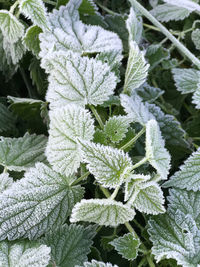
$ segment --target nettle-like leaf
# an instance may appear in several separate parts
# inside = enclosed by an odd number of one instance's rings
[[[112,142],[116,143],[123,139],[128,130],[129,124],[130,126],[131,119],[127,116],[112,116],[114,117],[110,117],[108,121],[106,121],[104,128],[104,130],[106,137],[110,139]]]
[[[48,160],[52,165],[55,170],[66,175],[72,174],[77,171],[80,165],[82,158],[77,140],[79,138],[90,141],[93,137],[94,131],[94,122],[89,112],[82,108],[75,105],[67,105],[67,106],[50,112],[50,122],[49,137],[46,150],[46,155]]]
[[[137,94],[144,100],[142,101],[146,101],[150,103],[154,102],[154,101],[162,95],[164,94],[164,91],[159,88],[157,88],[153,87],[146,83],[145,84],[136,90]]]
[[[126,72],[125,75],[124,92],[131,94],[133,90],[137,88],[142,85],[145,81],[148,74],[149,64],[147,64],[145,59],[144,57],[144,53],[140,51],[138,46],[136,42],[134,41],[130,41],[130,48],[129,55]]]
[[[50,108],[57,108],[65,105],[72,102],[83,106],[89,104],[94,105],[98,105],[109,99],[109,96],[112,95],[116,86],[117,77],[114,74],[107,63],[103,63],[92,58],[90,59],[87,57],[82,57],[76,54],[60,52],[58,53],[53,53],[51,57],[49,57],[50,66],[49,86],[46,98],[50,103]]]
[[[68,266],[69,267],[73,267],[79,264],[83,264],[87,260],[87,256],[90,252],[90,248],[92,244],[92,240],[96,233],[95,228],[97,228],[92,226],[84,227],[81,225],[76,225],[72,224],[68,226],[65,224],[61,226],[61,227],[47,233],[43,239],[42,237],[42,243],[46,244],[47,246],[51,248],[51,253],[53,262],[55,262],[56,266],[64,267]]]
[[[193,42],[196,48],[196,49],[200,50],[200,29],[196,29],[192,32],[191,37]]]
[[[23,43],[27,49],[33,53],[37,58],[40,51],[39,39],[39,35],[42,31],[43,30],[39,27],[35,25],[29,27],[26,32],[24,37],[23,38]]]
[[[108,51],[115,50],[121,53],[122,49],[122,43],[118,36],[115,33],[105,30],[99,26],[95,26],[87,25],[83,23],[79,20],[79,16],[78,9],[81,3],[81,0],[72,0],[65,6],[61,6],[58,11],[54,9],[53,13],[49,15],[50,25],[50,31],[44,33],[40,35],[41,45],[41,51],[40,56],[43,58],[48,55],[48,52],[61,50],[65,52],[69,50],[79,53],[93,53],[104,52]]]
[[[200,83],[199,81],[198,88],[194,93],[192,97],[192,103],[195,104],[197,109],[200,109]]]
[[[133,8],[131,6],[130,11],[127,21],[126,19],[126,27],[129,33],[129,42],[134,41],[138,44],[139,44],[142,36],[143,26],[141,17],[138,19],[135,12]]]
[[[175,173],[170,179],[169,181],[165,182],[165,186],[170,187],[172,186],[175,187],[183,189],[196,191],[200,190],[200,175],[199,177],[200,169],[200,149],[196,150],[198,151],[192,153],[192,154],[185,162],[180,168],[180,170]]]
[[[28,237],[30,239],[36,239],[52,228],[54,229],[65,222],[65,221],[70,214],[72,209],[76,202],[80,201],[83,195],[83,189],[79,186],[70,187],[68,184],[68,178],[57,173],[47,166],[41,163],[37,163],[35,167],[30,169],[25,175],[25,177],[15,183],[8,189],[3,192],[0,196],[0,240],[7,238],[11,240]]]
[[[19,62],[22,58],[26,50],[26,49],[20,38],[16,43],[12,43],[8,42],[6,38],[4,38],[3,43],[3,47],[7,61],[8,64],[12,64],[15,65],[19,63]]]
[[[77,266],[74,267],[118,267],[117,265],[113,265],[109,263],[100,262],[100,261],[93,260],[90,262],[85,262],[84,265],[80,266],[77,265]]]
[[[150,164],[156,169],[158,173],[161,177],[161,179],[167,179],[167,176],[169,172],[170,166],[170,155],[168,151],[166,150],[164,141],[161,134],[158,123],[154,120],[151,120],[147,123],[146,128],[146,156]]]
[[[122,184],[129,175],[131,170],[132,164],[130,157],[124,151],[111,147],[80,140],[81,147],[83,160],[88,164],[87,166],[89,170],[94,176],[97,181],[105,187],[114,188]]]
[[[0,242],[0,266],[3,267],[46,267],[48,264],[50,260],[50,255],[51,249],[45,245],[42,245],[37,242],[32,242],[24,240],[20,241],[4,241]]]
[[[135,213],[134,209],[133,209],[128,206],[114,200],[108,199],[94,199],[86,200],[84,199],[80,201],[82,202],[76,204],[72,211],[72,214],[70,220],[73,224],[73,222],[83,221],[96,223],[100,225],[110,226],[115,227],[117,226],[133,219],[135,215]]]
[[[21,0],[20,3],[19,8],[21,13],[23,13],[27,18],[31,19],[34,24],[42,28],[46,28],[48,25],[46,10],[44,5],[42,1],[40,0]]]
[[[174,5],[181,8],[185,8],[190,11],[192,12],[193,11],[200,11],[200,6],[195,2],[198,2],[198,0],[175,0],[177,1],[169,0],[165,0],[163,1],[169,4]]]
[[[29,168],[34,166],[36,162],[41,161],[45,161],[45,157],[44,152],[46,146],[47,138],[43,135],[37,135],[35,134],[31,135],[27,133],[22,137],[18,138],[13,138],[1,137],[0,140],[0,165],[5,166],[8,170],[19,171],[23,171],[28,169]]]
[[[0,175],[0,193],[1,193],[12,186],[13,182],[13,178],[10,177],[8,173],[3,173],[1,174]]]
[[[10,112],[6,106],[1,103],[0,104],[0,133],[5,132],[14,131],[16,126],[15,123],[16,125],[16,119],[14,115]]]
[[[122,255],[122,257],[128,260],[133,260],[136,258],[137,258],[138,253],[138,249],[140,245],[140,240],[136,237],[132,234],[134,233],[129,233],[127,234],[126,234],[121,237],[115,239],[111,242],[108,244],[111,244],[120,255]]]
[[[130,96],[123,94],[120,95],[121,103],[125,111],[133,122],[137,122],[143,125],[144,126],[150,120],[155,118],[149,111],[148,107],[148,103],[143,103],[141,99],[138,95],[134,93]]]
[[[13,14],[6,10],[0,10],[0,27],[4,37],[9,43],[16,43],[23,35],[24,31],[24,27],[23,25]]]

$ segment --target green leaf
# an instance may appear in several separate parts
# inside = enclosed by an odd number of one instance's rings
[[[42,245],[36,242],[32,242],[24,240],[20,240],[22,241],[4,241],[0,242],[0,266],[3,267],[46,267],[48,264],[50,260],[50,253],[51,249],[45,245]]]
[[[56,266],[63,267],[73,267],[78,264],[82,264],[87,260],[87,256],[90,252],[90,248],[92,244],[92,239],[96,233],[94,226],[83,227],[82,225],[76,225],[72,224],[68,226],[68,225],[64,224],[62,226],[47,233],[43,239],[42,237],[42,242],[52,249],[51,250],[52,260],[55,262]]]
[[[169,4],[174,5],[180,8],[185,8],[190,11],[192,12],[193,11],[200,11],[200,6],[196,3],[198,3],[198,0],[175,0],[177,1],[169,0],[165,0],[163,1]]]
[[[112,142],[117,143],[123,139],[128,130],[128,128],[130,125],[131,120],[129,117],[125,116],[112,116],[114,117],[110,117],[108,121],[106,121],[104,128],[104,132],[105,132],[107,139],[108,137],[111,141]]]
[[[192,154],[185,162],[180,168],[180,170],[175,173],[170,179],[169,181],[165,182],[165,186],[167,187],[171,187],[171,186],[183,189],[196,191],[200,190],[200,178],[199,174],[200,170],[200,149],[196,150],[198,151],[192,153]]]
[[[164,141],[161,134],[158,123],[154,120],[151,120],[147,123],[146,128],[146,157],[151,165],[156,169],[158,173],[161,177],[161,179],[167,179],[170,167],[170,155],[168,151],[166,150]]]
[[[50,103],[50,108],[55,108],[60,107],[72,102],[78,105],[82,105],[83,106],[89,104],[94,105],[98,105],[109,99],[109,96],[112,95],[116,86],[117,77],[114,74],[107,63],[103,63],[92,58],[90,59],[87,57],[81,57],[80,55],[76,54],[60,52],[61,53],[54,53],[48,58],[49,62],[50,73],[49,80],[49,86],[46,98]]]
[[[196,49],[200,50],[200,29],[195,29],[192,33],[191,38],[192,36],[192,40],[196,48]]]
[[[122,254],[122,257],[130,261],[135,259],[136,258],[137,258],[138,253],[138,249],[140,245],[140,240],[131,233],[127,233],[129,234],[126,234],[121,237],[115,239],[111,242],[110,243],[121,256]]]
[[[82,108],[72,104],[63,108],[54,110],[50,112],[50,122],[49,137],[47,145],[46,154],[48,160],[51,164],[55,170],[66,175],[70,175],[77,171],[80,165],[82,158],[79,146],[77,142],[77,138],[90,141],[93,137],[94,131],[94,122],[89,112]]]
[[[42,0],[20,0],[20,4],[19,6],[20,12],[24,14],[27,18],[31,19],[33,23],[41,28],[44,28],[48,27],[48,24],[46,10]]]
[[[13,178],[10,177],[8,173],[3,173],[1,174],[0,175],[0,193],[1,193],[12,186],[13,182]]]
[[[125,75],[124,92],[130,94],[132,93],[132,91],[142,85],[145,81],[148,74],[149,64],[147,64],[145,59],[144,57],[144,53],[140,51],[138,46],[136,42],[135,41],[131,41],[130,44],[130,48],[129,55],[126,72]]]
[[[125,153],[121,150],[107,146],[105,146],[98,144],[81,140],[80,141],[83,159],[88,165],[87,166],[89,170],[94,176],[97,181],[105,187],[114,188],[122,184],[129,174],[131,170],[132,164],[130,157]]]
[[[157,88],[153,87],[146,83],[144,85],[137,89],[137,93],[143,100],[144,102],[148,101],[147,102],[151,103],[155,101],[157,99],[162,95],[164,94],[164,91],[159,88]]]
[[[146,57],[148,60],[149,65],[150,63],[150,71],[158,65],[165,60],[171,59],[170,58],[170,53],[169,49],[165,49],[162,45],[158,44],[153,44],[149,46],[146,53]]]
[[[25,175],[25,177],[15,183],[0,195],[0,240],[7,238],[11,240],[28,237],[30,239],[36,239],[51,229],[54,229],[64,223],[67,218],[70,214],[72,209],[76,202],[80,201],[83,195],[83,190],[80,186],[70,187],[68,184],[68,178],[57,173],[47,166],[41,163],[37,163],[35,167],[30,169]]]
[[[80,266],[74,266],[77,267],[118,267],[117,265],[113,265],[109,263],[100,262],[100,261],[93,260],[90,262],[85,262],[84,265]]]
[[[27,29],[27,30],[23,39],[23,42],[26,48],[30,51],[31,51],[37,58],[40,51],[40,48],[39,35],[42,31],[43,30],[39,27],[35,25],[32,26]]]
[[[176,68],[172,70],[173,78],[174,76],[175,83],[177,90],[184,94],[195,92],[200,86],[200,71],[193,69]]]
[[[94,2],[93,0],[82,0],[81,4],[79,8],[79,10],[78,8],[80,14],[95,15],[97,12],[98,8]],[[70,0],[57,0],[57,4],[56,8],[58,8],[62,5],[66,5],[69,1]]]
[[[91,200],[82,199],[81,202],[76,204],[72,211],[72,214],[70,219],[71,223],[80,221],[91,222],[96,223],[100,225],[116,227],[117,226],[133,219],[135,215],[135,211],[126,205],[124,205],[120,202],[114,201],[116,200],[106,199],[89,199]]]
[[[26,51],[26,49],[22,42],[22,41],[20,38],[16,43],[12,43],[8,42],[6,38],[4,38],[3,43],[3,47],[7,61],[8,64],[12,64],[14,65],[18,64],[20,60],[21,60],[24,55]]]
[[[22,23],[18,21],[18,20],[13,14],[6,10],[0,10],[0,27],[4,37],[7,41],[8,42],[13,44],[14,43],[15,43],[23,36],[24,32],[24,27]]]
[[[199,81],[198,88],[194,93],[192,97],[192,103],[196,105],[196,109],[200,109],[200,83]]]
[[[134,41],[138,44],[140,43],[142,35],[143,27],[142,21],[141,17],[137,18],[136,14],[133,8],[131,6],[130,11],[127,21],[126,19],[126,27],[129,33],[129,42]]]
[[[41,161],[45,161],[45,157],[44,152],[47,140],[45,136],[43,135],[29,135],[27,132],[23,137],[17,138],[9,138],[1,137],[0,140],[0,165],[5,166],[8,170],[19,171],[23,171],[28,169],[29,168],[34,166],[36,162]]]
[[[14,115],[10,112],[6,106],[0,103],[0,133],[5,132],[11,132],[15,130],[16,128],[16,119]]]

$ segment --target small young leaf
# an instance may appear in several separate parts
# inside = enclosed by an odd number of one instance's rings
[[[133,90],[137,88],[142,85],[145,81],[148,73],[149,66],[150,65],[146,63],[143,52],[140,51],[138,46],[136,42],[135,41],[131,41],[130,44],[130,48],[129,55],[125,77],[124,92],[131,94]]]
[[[128,260],[133,260],[137,257],[138,253],[138,249],[140,245],[140,240],[131,233],[127,233],[129,234],[126,234],[121,237],[114,239],[110,244],[115,247],[115,250],[124,258]]]
[[[21,0],[20,2],[19,9],[20,7],[20,12],[24,14],[27,18],[31,19],[33,23],[41,28],[43,28],[45,29],[48,25],[46,10],[42,0]]]
[[[5,132],[10,132],[14,130],[15,130],[16,124],[15,126],[16,122],[16,119],[14,115],[10,112],[6,106],[0,103],[0,133]]]
[[[36,162],[41,161],[45,161],[45,157],[44,152],[47,140],[45,136],[43,135],[29,135],[27,132],[23,137],[17,138],[9,138],[1,137],[0,140],[0,165],[5,166],[8,170],[19,171],[27,170],[29,168],[34,166]]]
[[[0,242],[0,266],[3,267],[46,267],[48,264],[50,260],[50,255],[51,249],[45,245],[42,245],[36,242],[32,242],[24,240],[20,241],[4,241]]]
[[[128,155],[121,150],[107,146],[105,146],[98,144],[81,140],[80,141],[83,159],[88,164],[87,166],[90,172],[94,175],[95,179],[105,187],[114,188],[122,184],[125,180],[129,174],[131,169],[132,164],[131,160]]]
[[[138,44],[139,44],[142,36],[143,26],[141,16],[140,19],[137,18],[135,12],[133,8],[131,6],[130,11],[130,13],[127,20],[126,21],[126,28],[128,29],[129,35],[129,42],[134,41]]]
[[[195,29],[192,33],[191,38],[192,36],[192,40],[195,45],[196,49],[200,50],[200,29]]]
[[[22,23],[18,21],[16,17],[13,14],[6,10],[0,10],[0,27],[2,31],[4,38],[8,41],[6,42],[12,43],[12,44],[17,42],[23,35],[24,31],[24,27]]]
[[[82,225],[76,225],[72,224],[68,226],[69,225],[63,224],[61,227],[47,233],[43,239],[42,237],[42,243],[46,244],[49,247],[51,247],[51,252],[52,258],[56,265],[60,267],[73,267],[78,264],[82,264],[87,260],[87,256],[90,252],[90,248],[92,244],[92,239],[96,233],[94,226],[83,227]]]
[[[37,58],[40,51],[39,36],[39,35],[42,31],[43,30],[39,27],[35,25],[33,25],[27,29],[26,33],[23,39],[23,43],[27,49],[33,53]]]
[[[171,186],[183,189],[196,191],[200,190],[200,175],[199,177],[200,169],[200,149],[199,149],[191,155],[180,168],[180,170],[175,173],[170,179],[169,181],[165,182],[164,186],[167,187],[171,187]]]
[[[170,155],[169,153],[164,146],[165,144],[160,131],[158,124],[155,120],[151,120],[147,123],[146,128],[146,156],[150,164],[156,169],[158,173],[161,177],[161,179],[167,179],[167,176],[169,172],[170,166]]]
[[[72,211],[72,215],[71,216],[70,221],[73,222],[83,221],[96,223],[100,225],[111,226],[115,227],[117,226],[133,219],[135,215],[135,211],[126,205],[124,205],[120,202],[114,201],[116,200],[106,199],[94,199],[86,200],[84,199],[80,201],[82,202],[76,204]]]
[[[84,265],[80,266],[76,265],[75,267],[118,267],[117,265],[113,265],[109,263],[100,262],[100,261],[93,260],[90,262],[85,262]]]
[[[11,240],[22,238],[36,239],[52,228],[54,229],[64,223],[76,202],[80,201],[83,195],[83,189],[79,186],[70,187],[68,184],[68,178],[57,173],[47,166],[41,163],[37,163],[35,167],[30,169],[25,175],[25,177],[15,183],[8,189],[3,192],[0,196],[0,240],[7,238]]]
[[[82,108],[72,104],[50,112],[50,122],[49,137],[46,150],[46,155],[48,160],[52,165],[55,170],[63,174],[68,175],[72,174],[77,171],[78,168],[82,159],[79,147],[77,143],[77,138],[90,141],[93,137],[94,131],[94,122],[89,112]]]
[[[0,193],[1,193],[12,186],[13,182],[13,178],[10,177],[8,173],[3,173],[1,174],[0,175]]]
[[[109,96],[113,94],[116,84],[117,78],[111,70],[107,63],[103,63],[92,58],[90,59],[87,57],[82,57],[78,54],[66,53],[61,52],[59,53],[53,53],[51,57],[48,58],[50,68],[49,87],[46,98],[50,103],[50,108],[55,108],[60,107],[72,102],[83,106],[88,104],[95,105],[101,104],[105,101],[109,99]]]

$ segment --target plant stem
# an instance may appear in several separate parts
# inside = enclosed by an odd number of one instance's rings
[[[100,187],[101,190],[107,198],[110,198],[111,195],[110,195],[109,191],[105,188],[101,186]]]
[[[140,4],[135,0],[129,0],[134,7],[136,8],[148,19],[157,27],[161,30],[164,35],[168,37],[175,46],[189,59],[193,64],[197,66],[198,69],[200,69],[200,63],[199,59],[194,56],[189,50],[172,35],[156,18],[151,15],[149,11],[148,11]]]
[[[137,168],[142,165],[148,161],[148,158],[144,157],[143,159],[138,162],[134,165],[132,166],[131,170],[133,170]]]
[[[85,173],[71,184],[73,186],[77,184],[81,181],[88,177],[88,175],[91,173],[89,171]]]
[[[145,134],[145,127],[143,127],[141,131],[134,137],[128,142],[120,148],[120,149],[124,150],[136,142],[138,138],[142,135],[143,135],[144,132]]]
[[[95,117],[99,124],[102,130],[104,127],[104,125],[101,118],[98,113],[94,106],[91,105],[89,106]]]
[[[15,9],[18,5],[19,4],[19,0],[18,0],[10,7],[10,11],[9,9],[10,13],[12,13],[13,14]]]
[[[142,259],[138,265],[138,267],[142,267],[146,262],[146,258],[142,258]]]
[[[110,199],[114,200],[117,195],[118,192],[120,188],[120,186],[117,186],[114,191],[110,197]]]
[[[148,254],[146,258],[148,262],[150,267],[155,267],[155,265],[152,260],[150,256]]]
[[[101,3],[97,2],[97,4],[98,6],[109,14],[115,16],[120,14],[114,12],[103,5]]]
[[[49,0],[43,0],[44,3],[49,4],[55,6],[56,6],[56,2]]]
[[[28,92],[29,98],[35,98],[34,94],[32,93],[33,91],[32,87],[29,81],[26,76],[26,74],[23,68],[21,66],[19,69],[22,77],[27,88]]]

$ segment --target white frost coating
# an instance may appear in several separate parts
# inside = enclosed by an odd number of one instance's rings
[[[78,168],[82,159],[81,154],[79,147],[77,143],[77,138],[80,138],[84,140],[92,140],[94,132],[94,121],[91,117],[90,113],[84,109],[75,105],[71,104],[63,108],[54,110],[50,112],[50,122],[49,139],[47,144],[46,153],[47,158],[53,167],[53,169],[63,174],[68,175],[72,174],[77,171]]]
[[[8,41],[6,42],[12,43],[12,44],[17,42],[23,35],[24,31],[24,27],[22,23],[18,21],[16,17],[13,14],[6,10],[0,10],[0,27],[2,31],[4,38]]]
[[[192,32],[191,36],[192,40],[195,45],[196,49],[200,50],[200,29],[196,28],[198,29],[196,29],[193,31]]]
[[[133,122],[137,122],[144,126],[149,120],[154,119],[156,118],[150,113],[148,105],[150,105],[146,102],[147,103],[143,103],[141,98],[136,94],[135,93],[130,96],[123,94],[120,95],[121,103],[125,111],[130,118]]]
[[[116,86],[116,82],[117,78],[111,70],[107,63],[103,63],[92,58],[82,57],[77,54],[59,52],[57,53],[53,53],[48,59],[48,71],[50,72],[49,81],[49,86],[48,91],[46,96],[46,100],[50,102],[50,108],[57,108],[63,106],[70,103],[74,103],[83,106],[87,104],[95,105],[101,104],[105,101],[108,100],[110,95],[112,95]]]
[[[126,72],[125,75],[124,92],[131,94],[133,91],[135,89],[142,85],[145,81],[148,74],[149,64],[148,65],[144,57],[144,52],[140,51],[140,50],[136,42],[134,41],[130,41],[130,48],[129,55]]]
[[[4,38],[3,43],[3,48],[6,56],[7,62],[8,64],[12,64],[15,65],[19,63],[19,62],[22,58],[26,50],[26,49],[21,39],[16,42],[17,43],[12,43],[8,42],[6,38]]]
[[[70,220],[73,224],[73,222],[83,221],[96,223],[100,225],[111,226],[115,227],[117,226],[133,219],[135,215],[135,211],[131,208],[126,205],[124,205],[120,202],[114,201],[116,200],[106,199],[94,199],[86,200],[84,199],[80,201],[82,202],[76,204],[72,211],[72,214]]]
[[[23,137],[17,138],[13,138],[1,137],[0,140],[0,165],[7,167],[8,170],[19,171],[21,171],[29,169],[29,168],[34,166],[36,162],[43,161],[45,160],[44,150],[46,145],[47,139],[44,135],[37,135],[35,134],[31,135],[27,132]]]
[[[113,265],[109,263],[100,262],[100,261],[93,260],[90,262],[85,262],[82,266],[78,265],[74,266],[77,267],[118,267],[117,265]]]
[[[114,148],[81,140],[80,142],[81,146],[82,154],[84,162],[88,163],[87,167],[88,167],[89,171],[93,174],[96,180],[105,187],[114,188],[122,184],[127,177],[129,176],[132,165],[131,160],[127,153],[124,153],[124,151]]]
[[[200,109],[200,82],[198,85],[198,88],[194,93],[192,97],[192,103],[196,105],[196,109]]]
[[[6,173],[2,173],[1,175],[0,173],[0,193],[1,193],[12,186],[13,182],[13,178],[8,175],[10,174]]]
[[[6,239],[11,240],[22,238],[36,239],[51,229],[59,226],[64,223],[71,212],[72,208],[76,202],[80,201],[83,195],[83,189],[79,186],[69,187],[67,177],[60,175],[47,166],[41,163],[37,163],[34,168],[32,168],[26,173],[24,178],[14,183],[11,187],[0,194],[0,240]]]
[[[158,173],[161,177],[161,179],[167,179],[170,167],[170,155],[168,151],[166,150],[165,145],[164,139],[162,137],[159,127],[158,123],[154,120],[151,120],[147,123],[146,128],[146,156],[150,164],[156,169]]]
[[[163,1],[169,4],[174,5],[181,8],[184,8],[191,12],[194,11],[200,11],[200,6],[192,0],[175,0],[177,1],[171,0],[165,0]]]
[[[133,8],[131,6],[130,11],[127,21],[126,19],[126,27],[129,33],[129,42],[134,41],[139,44],[142,36],[143,26],[141,16],[139,21],[137,17],[136,18],[136,14]]]
[[[6,241],[0,242],[0,267],[45,267],[47,266],[49,262],[51,257],[50,255],[51,249],[45,245],[40,245],[40,244],[36,242],[32,242],[23,240],[24,241],[20,241],[12,242]]]

